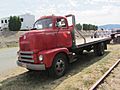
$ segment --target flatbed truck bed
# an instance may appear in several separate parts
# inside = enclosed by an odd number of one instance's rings
[[[111,40],[111,37],[104,37],[96,38],[86,37],[86,39],[85,37],[86,41],[83,40],[85,39],[79,38],[76,39],[76,44],[77,48],[84,47],[85,46],[89,46],[90,45],[99,43],[109,41]]]

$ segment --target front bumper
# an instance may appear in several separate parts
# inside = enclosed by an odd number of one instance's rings
[[[23,67],[28,68],[26,69],[37,70],[45,70],[45,65],[43,64],[34,64],[26,63],[18,61],[17,60],[17,65]]]

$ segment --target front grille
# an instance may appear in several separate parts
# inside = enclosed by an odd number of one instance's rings
[[[20,51],[19,54],[19,59],[18,57],[19,61],[31,63],[34,63],[33,56],[33,52],[29,51]]]

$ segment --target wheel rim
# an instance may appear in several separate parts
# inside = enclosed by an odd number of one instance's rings
[[[55,68],[56,68],[56,74],[58,74],[58,75],[63,73],[65,68],[65,64],[63,60],[62,59],[58,59],[60,60],[57,60]]]

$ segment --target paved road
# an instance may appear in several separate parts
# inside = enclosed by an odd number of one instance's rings
[[[1,73],[10,69],[17,67],[16,63],[17,57],[17,55],[18,47],[14,47],[12,48],[6,48],[0,49],[0,73]]]

